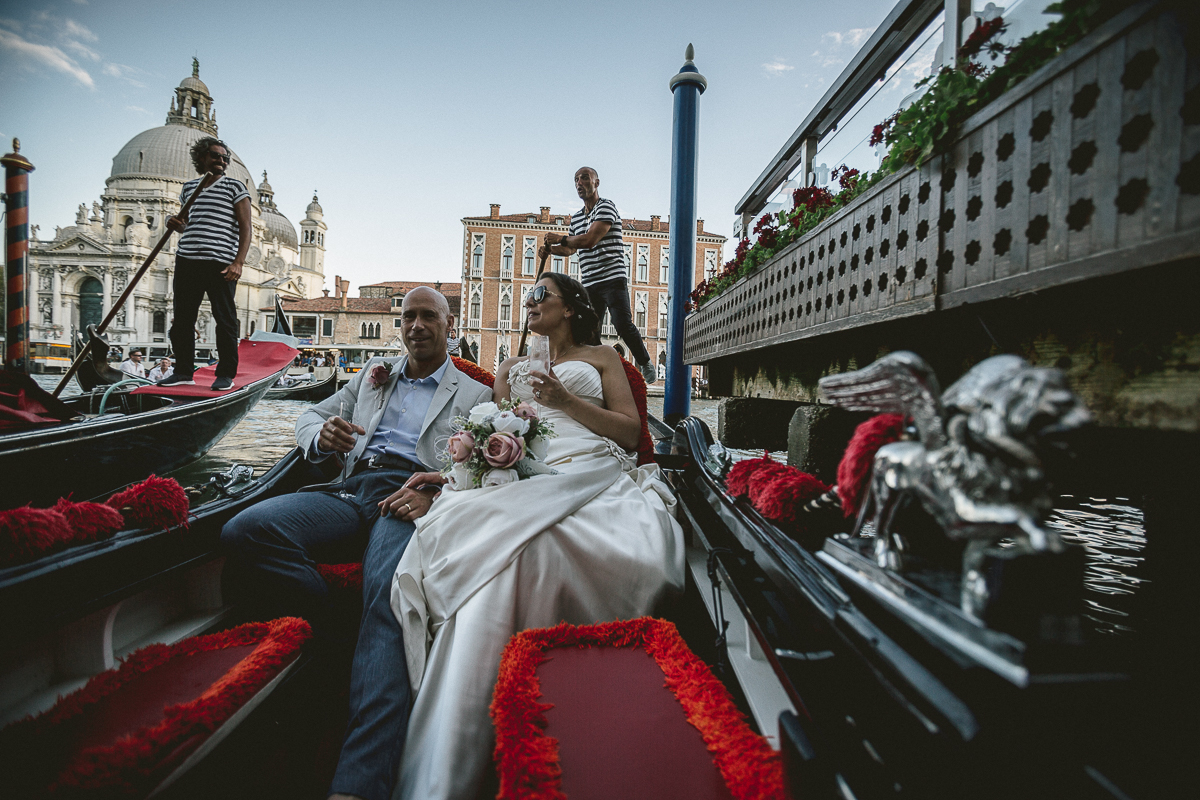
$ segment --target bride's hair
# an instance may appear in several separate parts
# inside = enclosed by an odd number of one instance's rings
[[[547,272],[542,275],[542,279],[549,279],[554,283],[563,301],[574,313],[570,320],[572,337],[577,344],[595,345],[599,344],[599,317],[591,304],[585,287],[578,281],[562,273]]]

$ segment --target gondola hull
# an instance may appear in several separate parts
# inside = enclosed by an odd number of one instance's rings
[[[0,437],[0,473],[6,477],[0,484],[0,510],[31,503],[36,506],[50,506],[60,497],[71,493],[76,500],[91,498],[150,475],[166,473],[198,459],[237,424],[269,390],[281,373],[276,373],[234,391],[211,398],[175,399],[148,394],[114,394],[109,405],[121,404],[123,413],[112,413],[77,422],[29,430]],[[84,413],[92,399],[84,395],[66,400]]]
[[[290,386],[272,386],[265,395],[266,399],[279,400],[289,400],[313,403],[323,400],[333,395],[336,390],[336,373],[332,372],[323,380]]]

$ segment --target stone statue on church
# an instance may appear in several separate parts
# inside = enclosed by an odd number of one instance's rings
[[[85,204],[81,203],[78,207],[76,218],[76,225],[83,226],[87,224],[87,209]]]

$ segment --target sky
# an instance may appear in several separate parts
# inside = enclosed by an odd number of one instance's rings
[[[266,169],[280,210],[297,223],[316,189],[327,222],[326,287],[337,273],[356,286],[386,280],[460,280],[463,216],[486,216],[490,203],[501,203],[501,213],[525,213],[546,205],[564,215],[579,208],[571,176],[583,164],[599,170],[602,195],[613,200],[625,218],[669,215],[672,99],[667,82],[679,70],[689,41],[709,86],[701,99],[698,208],[707,230],[731,237],[735,205],[893,5],[895,0],[740,2],[503,2],[274,3],[89,0],[0,0],[0,145],[17,136],[36,170],[31,176],[31,219],[45,235],[74,222],[76,206],[99,199],[115,153],[138,132],[164,124],[175,86],[190,73],[193,55],[212,94],[220,132],[258,180]],[[862,114],[822,151],[839,157],[893,109],[912,83],[904,73]],[[933,56],[926,52],[907,67],[916,78]]]

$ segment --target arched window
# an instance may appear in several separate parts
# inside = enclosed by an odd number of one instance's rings
[[[511,277],[513,272],[514,250],[514,241],[506,237],[502,254],[501,269],[501,277]]]
[[[649,279],[648,263],[649,249],[649,245],[638,245],[637,270],[637,281],[640,283],[647,283]]]
[[[483,265],[482,264],[484,251],[482,243],[477,242],[473,251],[472,264],[472,268],[473,274],[482,274]]]
[[[156,334],[166,334],[166,316],[165,312],[154,312],[152,323],[152,332]]]
[[[535,274],[534,268],[536,248],[536,239],[533,237],[526,237],[524,241],[523,270],[523,274],[531,276]]]
[[[368,338],[368,332],[367,323],[363,322],[364,323],[360,323],[360,338]]]
[[[668,246],[660,246],[660,283],[665,284],[669,283],[669,269],[670,251]]]
[[[473,327],[478,327],[480,323],[481,309],[481,296],[478,289],[472,290],[469,312],[469,324]]]
[[[509,325],[511,321],[511,310],[512,296],[510,287],[504,287],[507,289],[501,292],[500,304],[499,327],[505,330]]]

